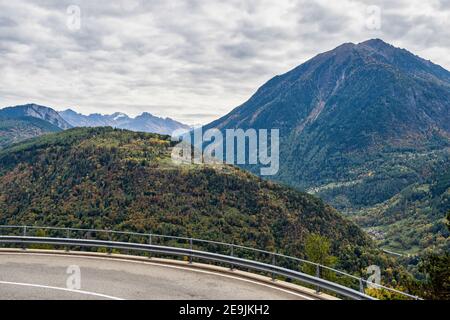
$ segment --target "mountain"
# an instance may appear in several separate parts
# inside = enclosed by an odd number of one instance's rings
[[[17,106],[0,109],[0,117],[14,119],[26,117],[31,117],[39,119],[44,120],[64,130],[72,127],[71,125],[64,120],[56,111],[50,108],[44,106],[33,104],[27,104],[23,105]]]
[[[60,112],[61,117],[62,117],[74,127],[90,127],[113,126],[117,126],[130,121],[131,119],[126,114],[120,113],[115,113],[111,115],[104,115],[96,113],[88,116],[78,113],[70,109]]]
[[[275,77],[262,86],[249,100],[223,117],[204,127],[223,130],[233,128],[280,129],[280,171],[272,178],[318,195],[334,206],[348,214],[357,221],[374,208],[382,208],[383,203],[391,201],[404,190],[429,180],[438,173],[448,169],[450,149],[450,72],[403,49],[396,48],[376,38],[358,44],[346,43],[330,51],[320,54],[285,74]],[[387,227],[390,223],[377,220],[369,227]],[[438,212],[430,223],[437,223],[445,216],[445,212]],[[397,243],[397,250],[410,250],[411,246]],[[260,171],[255,167],[245,167],[255,172]]]
[[[0,149],[12,144],[31,138],[42,135],[48,133],[57,132],[62,131],[62,129],[44,120],[36,118],[31,117],[13,118],[15,119],[0,117]]]
[[[342,266],[350,269],[363,267],[352,260],[372,248],[371,241],[356,225],[346,220],[334,209],[315,197],[262,179],[233,166],[179,165],[172,163],[170,155],[174,143],[166,136],[108,128],[76,128],[30,140],[0,151],[0,224],[23,224],[117,229],[180,236],[192,236],[207,239],[239,243],[272,250],[277,248],[287,253],[303,257],[305,237],[312,233],[318,233],[332,240],[333,252],[341,258]]]
[[[186,125],[169,118],[162,118],[154,116],[149,113],[144,113],[141,115],[134,118],[131,118],[125,114],[121,113],[115,113],[111,115],[92,114],[87,116],[77,113],[70,109],[69,109],[59,113],[63,118],[74,127],[91,127],[110,126],[116,128],[126,129],[134,131],[146,132],[164,134],[171,134],[177,130],[188,130],[191,128]]]

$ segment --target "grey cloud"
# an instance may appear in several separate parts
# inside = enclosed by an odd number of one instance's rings
[[[249,43],[247,42],[240,42],[242,43],[238,43],[229,45],[223,45],[221,48],[225,53],[230,55],[234,58],[241,59],[246,59],[255,57],[258,53],[256,48]]]
[[[0,26],[2,26],[2,28],[11,27],[13,27],[17,26],[18,23],[12,19],[7,17],[1,17],[0,15]]]
[[[442,10],[446,10],[446,11],[450,10],[450,0],[439,0],[438,3],[438,8]]]
[[[449,0],[430,2],[426,17],[417,7],[424,4],[419,0],[380,1],[370,0],[332,2],[297,0],[245,0],[213,1],[187,0],[183,1],[143,0],[18,0],[0,3],[0,95],[4,106],[33,101],[63,109],[71,106],[78,111],[105,113],[123,111],[135,115],[145,111],[191,123],[198,123],[210,121],[229,111],[249,98],[259,86],[275,75],[283,73],[319,53],[330,49],[344,42],[359,42],[376,36],[411,51],[450,69],[448,52],[450,39],[446,34],[450,26],[448,16]],[[378,5],[382,10],[382,29],[370,31],[363,25],[368,5]],[[68,5],[78,5],[81,10],[81,29],[75,32],[66,28]]]

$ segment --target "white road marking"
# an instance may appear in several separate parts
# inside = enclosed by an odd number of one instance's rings
[[[40,256],[61,256],[73,258],[105,260],[123,261],[126,262],[143,264],[169,268],[182,270],[214,275],[237,280],[259,285],[297,296],[307,300],[315,300],[315,299],[299,293],[294,292],[290,290],[281,288],[267,284],[261,282],[230,275],[223,274],[216,272],[196,269],[180,266],[175,266],[162,263],[149,262],[143,261],[131,260],[122,258],[106,257],[83,256],[81,255],[59,254],[35,253],[30,253],[0,252],[0,256],[2,254],[8,255],[9,254],[21,255],[26,254]]]
[[[123,299],[103,294],[86,291],[78,290],[71,289],[58,287],[42,285],[26,283],[11,282],[5,281],[0,281],[0,284],[7,285],[13,285],[20,286],[33,287],[47,289],[65,291],[73,293],[83,294],[86,295],[90,295],[104,298],[114,300],[125,300]]]

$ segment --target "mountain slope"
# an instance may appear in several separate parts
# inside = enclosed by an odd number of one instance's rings
[[[16,118],[14,119],[0,117],[0,149],[10,145],[21,141],[48,133],[57,132],[61,131],[62,129],[44,120],[39,119],[31,117]]]
[[[0,117],[14,119],[26,117],[31,117],[39,119],[44,120],[64,130],[72,127],[71,125],[64,120],[56,111],[52,109],[47,107],[34,104],[26,104],[28,105],[23,105],[11,107],[0,109]]]
[[[163,134],[171,134],[177,130],[189,130],[190,127],[186,125],[169,118],[159,118],[148,113],[144,113],[136,118],[131,118],[122,113],[115,113],[111,115],[92,114],[87,116],[77,113],[70,109],[69,109],[59,113],[63,118],[74,127],[91,127],[108,126],[135,131]]]
[[[450,213],[450,168],[445,171],[437,173],[429,179],[411,185],[386,201],[367,210],[364,215],[357,215],[354,220],[376,238],[380,240],[381,245],[395,251],[408,247],[408,253],[422,253],[425,248],[441,249],[446,252],[450,252],[450,234],[446,225],[448,221],[442,213]]]
[[[317,56],[284,75],[273,78],[260,88],[248,101],[220,119],[208,125],[204,129],[216,127],[222,130],[230,128],[280,129],[280,171],[274,179],[318,194],[333,205],[346,212],[364,215],[366,210],[386,201],[412,184],[428,179],[444,167],[449,155],[450,137],[450,72],[405,50],[396,48],[376,38],[359,44],[348,43]],[[256,172],[256,167],[248,167]]]
[[[305,237],[312,232],[319,233],[332,240],[334,254],[342,256],[347,268],[359,268],[348,260],[371,246],[367,237],[357,226],[341,217],[335,210],[315,197],[261,179],[237,168],[229,166],[216,167],[189,165],[175,166],[170,159],[171,142],[168,136],[132,132],[109,128],[77,128],[31,140],[0,151],[0,224],[24,224],[123,229],[181,236],[193,236],[208,239],[240,243],[271,250],[277,248],[287,253],[302,256]]]

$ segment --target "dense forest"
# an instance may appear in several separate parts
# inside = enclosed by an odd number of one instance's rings
[[[312,250],[318,243],[311,243],[310,239],[318,239],[325,244],[326,250],[333,259],[323,259],[326,263],[360,276],[365,275],[365,267],[375,264],[383,268],[383,283],[417,294],[424,291],[423,287],[427,277],[427,269],[416,270],[423,279],[418,282],[393,258],[382,253],[359,227],[342,216],[333,208],[314,196],[260,178],[234,166],[224,165],[205,165],[175,164],[171,161],[170,154],[174,144],[169,137],[109,128],[77,128],[28,140],[0,151],[0,224],[9,224],[108,229],[121,230],[200,238],[244,245],[310,259],[318,255]]]
[[[328,187],[315,190],[315,193],[342,212],[347,213],[350,218],[367,231],[385,248],[393,251],[410,254],[418,253],[426,249],[445,250],[450,250],[449,232],[445,226],[446,213],[450,208],[450,153],[446,149],[415,152],[406,150],[391,152],[387,155],[379,154],[375,160],[366,160],[360,170],[355,170],[353,183],[332,184]],[[350,198],[359,205],[351,207],[348,202]],[[367,176],[364,172],[372,172],[371,176]]]
[[[313,231],[331,239],[335,254],[354,252],[355,248],[372,246],[370,240],[357,226],[341,217],[338,212],[315,197],[261,179],[240,169],[230,166],[176,165],[171,162],[170,151],[173,144],[167,136],[132,132],[109,128],[73,129],[54,135],[47,135],[0,151],[0,224],[29,224],[142,231],[171,235],[188,236],[239,243],[301,256],[305,237]]]

